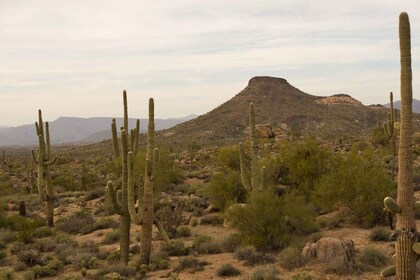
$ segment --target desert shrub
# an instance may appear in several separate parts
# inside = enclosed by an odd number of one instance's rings
[[[224,251],[229,252],[234,252],[242,243],[242,238],[240,234],[236,233],[232,233],[226,238],[221,241],[221,245]]]
[[[191,236],[191,229],[187,226],[180,226],[177,230],[177,236],[180,237],[187,237]]]
[[[179,272],[189,268],[190,272],[202,271],[207,263],[206,261],[201,261],[195,257],[187,256],[185,257],[180,258],[178,267],[174,268],[176,269],[174,270]]]
[[[227,169],[223,172],[214,174],[210,182],[209,188],[206,190],[206,194],[214,204],[217,207],[221,209],[225,209],[231,205],[236,203],[240,203],[245,202],[246,198],[246,191],[242,184],[239,171]]]
[[[3,260],[3,259],[7,257],[7,251],[5,250],[0,250],[0,264]]]
[[[383,223],[385,219],[383,212],[383,198],[391,195],[395,188],[395,184],[385,172],[383,166],[376,162],[373,153],[371,149],[367,149],[360,154],[356,152],[352,152],[344,156],[337,157],[337,166],[334,171],[327,174],[322,177],[317,184],[314,197],[316,203],[321,209],[331,210],[340,205],[344,205],[350,207],[352,220],[358,224],[364,226],[371,226],[379,223]]]
[[[81,190],[80,185],[75,182],[73,177],[71,174],[63,172],[59,172],[61,173],[59,175],[54,177],[53,180],[53,185],[55,186],[59,186],[65,190],[66,191],[77,191]]]
[[[230,264],[223,264],[217,271],[217,275],[222,277],[231,276],[236,276],[241,274],[241,273],[238,269],[234,267]]]
[[[102,187],[96,187],[88,192],[84,198],[84,201],[89,201],[104,196],[105,192],[104,188]]]
[[[32,268],[32,270],[35,274],[35,278],[53,276],[57,275],[58,271],[63,267],[63,263],[57,259],[54,258],[50,260],[45,266],[37,265]]]
[[[161,246],[161,250],[170,256],[185,256],[189,254],[189,248],[186,248],[183,241],[179,239],[175,239],[172,243],[163,243]]]
[[[14,271],[18,272],[21,271],[26,271],[28,267],[24,262],[21,262],[19,261],[15,263],[14,268],[13,266]]]
[[[224,221],[223,216],[222,216],[219,214],[209,214],[211,215],[207,215],[202,218],[201,217],[200,224],[203,225],[223,225]]]
[[[371,229],[371,231],[369,237],[371,241],[389,241],[389,236],[391,233],[391,231],[386,227],[375,227]]]
[[[311,242],[314,243],[321,239],[323,236],[324,238],[324,234],[321,232],[318,232],[311,234],[310,237]]]
[[[244,242],[254,245],[258,250],[266,250],[285,246],[293,235],[298,235],[313,232],[316,228],[314,220],[314,212],[311,206],[306,203],[304,197],[291,193],[286,194],[282,197],[278,197],[269,191],[264,191],[260,192],[253,192],[250,197],[247,204],[243,207],[239,206],[233,207],[227,212],[227,218],[231,223],[234,228],[238,229],[242,235]]]
[[[131,278],[135,276],[136,274],[136,269],[133,267],[128,266],[123,264],[116,264],[111,266],[107,266],[101,269],[93,275],[93,280],[103,280],[105,275],[110,273],[115,272],[119,274],[124,277]]]
[[[334,216],[322,216],[317,218],[316,221],[316,222],[320,228],[327,227],[328,229],[332,229],[337,228],[339,227],[341,222],[342,222],[342,219],[340,215],[336,215]]]
[[[284,142],[279,148],[279,155],[272,160],[267,166],[267,179],[273,182],[288,186],[297,191],[305,197],[306,201],[309,200],[318,180],[325,174],[329,173],[333,164],[333,155],[328,151],[320,147],[317,141],[311,138],[308,138],[303,141],[293,142]]]
[[[175,206],[169,205],[161,205],[156,211],[156,216],[159,220],[164,228],[170,239],[176,236],[177,230],[180,225],[181,227],[183,216],[182,218],[183,207],[179,205]]]
[[[385,254],[378,250],[372,247],[366,247],[365,249],[361,251],[358,257],[359,261],[370,266],[375,267],[379,267],[384,266],[389,263],[390,259]]]
[[[22,242],[18,241],[12,244],[10,248],[10,252],[12,255],[16,255],[23,251],[31,248],[31,247]]]
[[[33,232],[33,237],[38,238],[48,237],[52,235],[52,231],[50,227],[46,226],[41,226],[43,227],[36,228]]]
[[[254,272],[251,277],[252,280],[280,280],[279,275],[278,277],[279,273],[278,270],[273,266],[266,266],[268,267],[261,268],[257,268]]]
[[[210,236],[204,235],[200,235],[195,238],[191,246],[192,250],[200,254],[217,254],[222,252],[221,244],[218,242],[213,240]]]
[[[151,271],[167,269],[169,267],[169,263],[168,254],[160,250],[160,251],[153,253],[152,254],[150,260],[149,268]],[[139,268],[140,264],[140,263],[135,266]]]
[[[58,220],[56,226],[58,229],[64,232],[74,234],[80,233],[82,234],[86,234],[94,231],[95,220],[91,213],[82,209],[65,218]]]
[[[107,261],[119,261],[120,259],[120,253],[119,251],[116,251],[109,253],[106,258]]]
[[[106,218],[101,218],[95,221],[94,225],[93,226],[94,231],[102,229],[112,228],[116,228],[119,227],[119,223],[113,219],[109,217],[104,217]]]
[[[254,266],[252,265],[263,264],[274,263],[276,259],[272,256],[263,252],[257,252],[256,248],[253,246],[244,246],[246,247],[241,247],[236,250],[235,253],[235,258],[236,258],[241,261],[244,261],[245,265]]]
[[[2,229],[4,228],[0,229],[0,241],[6,243],[10,243],[17,240],[17,233],[12,231],[9,229]]]
[[[38,252],[32,249],[28,249],[20,252],[17,255],[18,261],[20,261],[24,263],[29,266],[40,265],[42,265],[46,262]]]
[[[304,272],[303,273],[299,273],[297,274],[292,276],[291,280],[313,280],[314,278],[310,275]]]
[[[50,237],[46,238],[36,240],[36,241],[34,245],[37,250],[41,252],[50,252],[55,250],[56,244],[54,240]]]
[[[105,235],[103,243],[106,244],[114,244],[115,242],[119,241],[120,237],[118,228],[114,230],[109,232],[108,231]]]
[[[290,246],[282,250],[279,256],[279,261],[282,266],[287,269],[291,269],[303,266],[306,262],[305,260],[306,259],[301,256],[302,248],[301,248],[297,246]]]
[[[217,155],[217,160],[218,166],[225,167],[238,171],[240,170],[239,157],[239,151],[236,145],[235,146],[231,146],[221,147],[218,152]]]
[[[3,271],[1,272],[0,273],[0,279],[7,280],[11,280],[15,279],[14,276],[13,272],[11,271]]]

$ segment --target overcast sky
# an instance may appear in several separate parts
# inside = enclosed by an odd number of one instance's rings
[[[294,86],[305,92],[316,95],[349,94],[367,105],[388,102],[389,90],[399,97],[399,67],[398,16],[401,11],[407,11],[410,17],[412,33],[413,81],[414,98],[420,99],[420,0],[397,1],[393,0],[230,0],[171,0],[137,1],[79,0],[0,0],[0,125],[16,125],[32,123],[36,120],[38,107],[43,110],[44,118],[51,121],[61,116],[93,117],[97,116],[122,117],[122,90],[127,89],[129,101],[129,115],[136,118],[147,116],[147,98],[155,97],[157,118],[178,117],[190,114],[203,114],[231,98],[245,87],[252,76],[267,75],[285,78]]]

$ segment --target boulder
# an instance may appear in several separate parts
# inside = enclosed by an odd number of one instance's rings
[[[309,259],[316,259],[321,262],[326,263],[333,263],[347,265],[352,259],[355,251],[354,246],[354,242],[351,240],[343,240],[335,238],[325,237],[319,240],[315,243],[307,243],[302,251],[302,257]]]

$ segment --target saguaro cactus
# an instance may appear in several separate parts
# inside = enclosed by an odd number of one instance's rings
[[[254,107],[253,103],[249,103],[249,108],[250,133],[251,147],[251,183],[247,177],[247,173],[245,170],[245,154],[242,141],[239,145],[240,168],[241,174],[241,179],[245,189],[249,191],[257,189],[261,191],[266,185],[266,169],[264,165],[259,171],[258,160],[258,147],[256,134],[255,127],[255,116]]]
[[[130,217],[128,207],[128,168],[128,154],[130,150],[137,152],[139,128],[139,121],[138,121],[135,129],[131,130],[131,138],[128,136],[128,116],[127,95],[125,90],[123,93],[124,119],[124,125],[121,130],[121,146],[122,150],[120,155],[120,152],[116,129],[116,123],[114,118],[111,126],[113,138],[113,144],[116,161],[121,161],[122,175],[122,185],[121,190],[116,191],[113,186],[113,182],[109,181],[106,188],[108,199],[111,203],[115,212],[120,215],[120,258],[122,262],[126,264],[128,263],[130,234]],[[132,139],[130,143],[128,139]]]
[[[396,266],[392,266],[381,272],[382,276],[389,276],[396,273],[396,279],[403,280],[415,280],[417,254],[420,254],[420,245],[417,241],[417,233],[415,221],[415,207],[419,207],[419,203],[414,204],[413,172],[412,147],[412,81],[411,58],[410,27],[409,18],[407,13],[401,13],[399,19],[400,56],[401,72],[400,76],[401,82],[400,86],[401,94],[401,111],[400,138],[398,160],[398,181],[397,200],[396,202],[390,197],[385,198],[384,202],[386,209],[397,214],[396,235]]]
[[[39,121],[35,123],[36,131],[38,138],[38,151],[37,156],[32,148],[32,154],[33,160],[38,167],[37,182],[37,186],[39,195],[41,199],[46,202],[46,218],[49,226],[52,227],[54,226],[54,220],[53,216],[54,212],[54,197],[55,199],[51,176],[49,169],[49,166],[55,163],[58,157],[51,158],[51,153],[49,131],[49,125],[47,121],[45,124],[45,134],[44,131],[44,127],[42,119],[42,113],[39,109],[38,114]]]
[[[395,128],[397,121],[397,111],[393,106],[393,94],[394,93],[390,92],[390,110],[388,114],[388,121],[384,123],[384,130],[385,134],[387,137],[390,144],[390,146],[392,157],[391,168],[392,178],[396,177],[395,176],[395,168],[394,163],[395,165],[396,151],[396,135],[397,131]]]
[[[138,207],[136,212],[135,205],[135,200],[133,166],[133,153],[128,153],[128,172],[129,176],[128,187],[128,203],[131,220],[135,223],[142,226],[141,231],[140,258],[140,263],[148,265],[150,259],[153,223],[157,226],[161,235],[165,242],[170,242],[168,237],[163,227],[154,216],[154,209],[153,192],[154,182],[157,177],[159,162],[159,152],[157,148],[154,149],[154,102],[151,97],[149,100],[149,115],[147,141],[146,159],[145,166],[143,190],[143,206],[141,207],[140,202],[141,192],[139,186],[138,199]]]

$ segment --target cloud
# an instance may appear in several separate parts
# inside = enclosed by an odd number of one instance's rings
[[[33,122],[38,108],[44,108],[44,114],[54,119],[60,116],[120,116],[121,91],[126,88],[133,103],[131,112],[146,116],[144,109],[150,95],[158,100],[157,117],[183,116],[192,113],[204,113],[232,97],[246,86],[248,80],[255,75],[270,75],[284,77],[295,86],[311,94],[327,95],[341,92],[350,94],[366,104],[387,102],[389,90],[399,91],[398,13],[403,10],[409,11],[411,21],[413,49],[413,69],[419,68],[418,46],[420,25],[420,4],[411,0],[400,3],[388,0],[352,1],[296,1],[286,0],[194,1],[190,0],[158,1],[74,1],[60,2],[49,0],[34,1],[16,0],[0,4],[0,35],[2,42],[0,57],[2,64],[0,71],[0,102],[7,108],[0,112],[0,124],[12,125]],[[420,78],[414,70],[414,89],[419,88]]]

